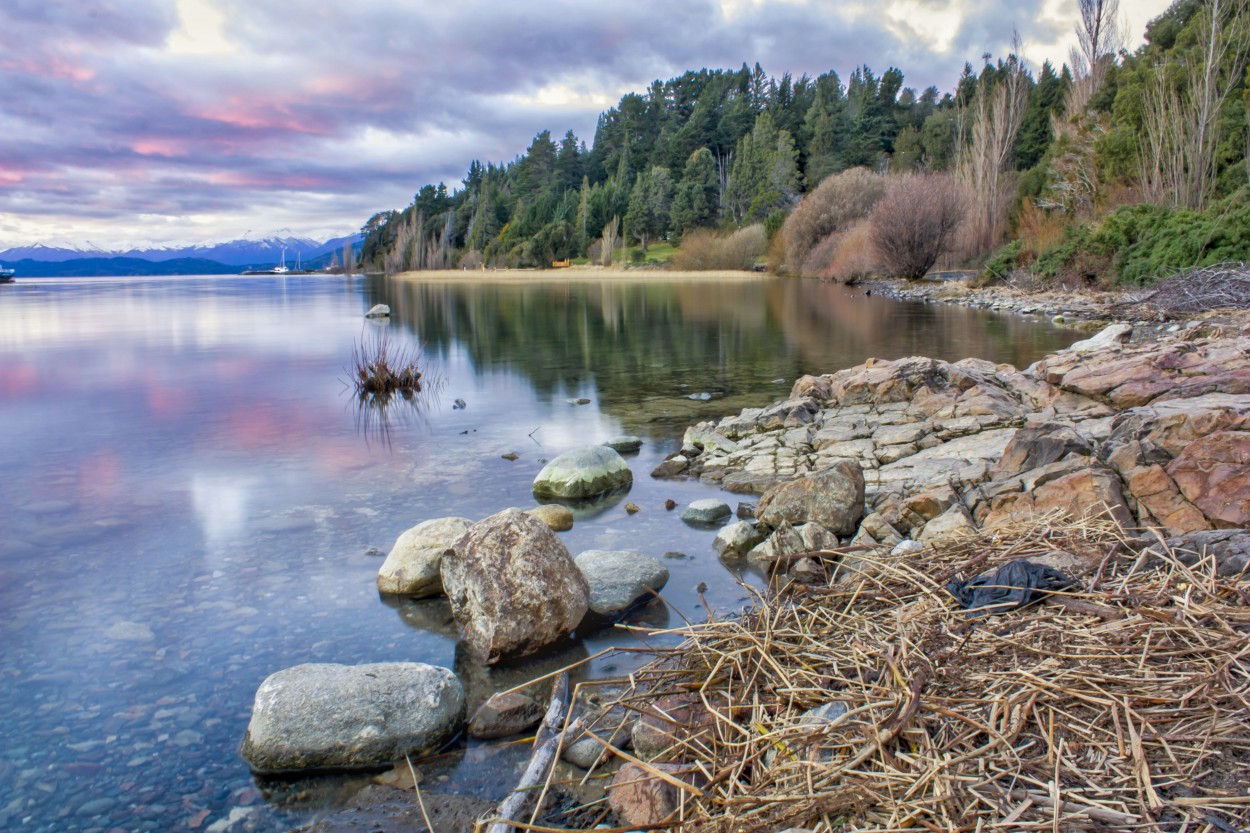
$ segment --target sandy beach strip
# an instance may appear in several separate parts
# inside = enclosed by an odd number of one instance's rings
[[[394,279],[427,283],[542,283],[548,284],[613,282],[626,283],[758,282],[774,279],[770,274],[744,271],[686,271],[647,269],[612,269],[601,267],[571,267],[556,269],[496,269],[408,271],[394,275]]]

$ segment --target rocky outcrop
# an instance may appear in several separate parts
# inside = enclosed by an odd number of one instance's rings
[[[815,523],[836,534],[847,535],[854,531],[864,514],[864,477],[858,462],[843,460],[835,463],[826,469],[771,488],[761,498],[756,510],[756,518],[763,523],[774,528],[785,522],[795,525]]]
[[[964,528],[994,526],[1045,513],[1109,516],[1128,526],[1155,526],[1171,535],[1248,525],[1250,516],[1250,339],[1194,336],[1191,330],[1150,343],[1126,344],[1127,328],[1117,324],[1073,349],[1058,352],[1023,370],[971,358],[953,363],[921,357],[869,362],[837,373],[799,378],[787,399],[688,429],[678,466],[661,466],[669,476],[692,477],[733,491],[763,494],[756,516],[776,533],[756,550],[773,557],[803,545],[796,531],[809,521],[858,544],[892,546],[904,538],[953,534]],[[813,516],[798,497],[815,485],[812,478],[850,460],[863,476],[862,522]],[[825,507],[827,499],[811,500],[811,507]]]
[[[633,476],[628,465],[618,452],[606,446],[592,446],[564,452],[546,464],[536,477],[533,484],[533,492],[537,497],[582,500],[592,499],[619,490],[626,489],[632,484]]]
[[[400,535],[379,570],[376,583],[380,592],[418,598],[442,594],[441,564],[443,555],[472,524],[469,519],[452,517],[426,521],[411,528]]]
[[[577,628],[589,606],[589,587],[560,538],[541,520],[516,509],[507,509],[472,526],[443,557],[443,583],[465,648],[480,661],[490,665],[502,659],[529,655],[564,639]]]
[[[346,769],[371,767],[410,755],[418,755],[437,749],[459,732],[465,715],[465,698],[462,686],[450,670],[420,663],[380,663],[355,666],[328,664],[303,664],[273,674],[259,686],[241,753],[256,773],[273,773],[326,768]]]

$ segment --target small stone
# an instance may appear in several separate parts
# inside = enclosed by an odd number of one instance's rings
[[[739,502],[735,513],[738,518],[742,520],[754,520],[756,509],[757,504],[751,503]]]
[[[632,502],[625,503],[625,511],[630,515],[635,514],[641,510],[637,505]]]
[[[382,318],[389,317],[391,313],[389,306],[382,304],[377,304],[370,309],[365,315],[366,318]]]
[[[514,452],[509,452],[501,455],[502,459],[513,461],[518,460],[518,455]]]
[[[567,507],[560,504],[546,504],[527,510],[527,514],[537,517],[545,523],[554,531],[566,531],[574,527],[574,517],[572,511]]]
[[[682,512],[681,518],[688,523],[707,524],[715,523],[733,514],[728,505],[723,501],[713,498],[692,501]]]
[[[902,541],[893,547],[890,554],[895,557],[922,551],[925,547],[917,541],[908,539]]]
[[[603,444],[621,454],[635,452],[639,451],[644,442],[638,437],[630,435],[624,435],[613,438]]]
[[[678,505],[675,500],[670,499],[666,499],[664,503],[664,508],[669,511],[673,510]]]
[[[371,557],[379,557],[384,556],[387,554],[380,549],[372,546],[365,550],[365,555]]]

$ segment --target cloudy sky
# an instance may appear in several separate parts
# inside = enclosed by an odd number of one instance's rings
[[[356,230],[373,211],[404,206],[423,182],[458,183],[471,159],[510,161],[543,128],[558,135],[570,128],[590,144],[597,114],[628,92],[688,70],[760,62],[769,74],[840,72],[865,62],[879,72],[894,64],[905,72],[907,86],[952,88],[964,61],[1005,52],[1013,27],[1019,30],[1029,62],[1063,61],[1071,42],[1076,0],[631,0],[626,4],[578,0],[352,0],[4,0],[0,5],[0,249],[26,243],[124,245],[191,243],[287,229],[316,238]],[[1145,22],[1165,9],[1169,0],[1122,0],[1131,46],[1139,44]]]

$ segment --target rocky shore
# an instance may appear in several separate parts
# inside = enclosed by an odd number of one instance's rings
[[[1121,323],[1023,370],[973,359],[952,363],[919,357],[868,363],[832,374],[799,378],[787,399],[688,429],[681,450],[659,467],[669,476],[694,477],[739,493],[764,494],[781,482],[811,476],[847,459],[857,461],[864,477],[865,513],[851,543],[893,545],[906,538],[924,541],[965,529],[990,528],[1026,517],[1057,512],[1072,516],[1105,515],[1130,528],[1156,528],[1171,537],[1206,530],[1245,527],[1250,516],[1250,339],[1194,336],[1193,331],[1130,345],[1131,327]]]
[[[681,514],[685,522],[718,529],[714,549],[725,561],[752,560],[774,579],[759,608],[728,624],[708,623],[720,639],[731,630],[742,659],[756,651],[762,668],[739,679],[740,663],[706,646],[707,630],[691,625],[692,641],[619,689],[576,698],[571,713],[593,729],[564,737],[561,766],[574,781],[590,767],[616,772],[580,802],[605,798],[618,823],[642,828],[697,817],[711,829],[728,818],[705,774],[744,754],[736,776],[764,790],[754,810],[767,816],[770,790],[798,760],[845,768],[868,725],[895,727],[874,742],[881,750],[898,739],[906,719],[943,721],[920,707],[920,692],[934,681],[933,652],[947,657],[950,632],[960,630],[957,607],[933,594],[946,580],[1027,555],[1097,602],[1070,599],[1073,621],[1142,621],[1145,633],[1162,614],[1139,607],[1143,592],[1168,603],[1179,571],[1204,570],[1220,603],[1246,574],[1250,557],[1250,339],[1205,323],[1141,335],[1140,326],[1121,321],[1025,369],[973,359],[949,362],[916,356],[797,379],[786,399],[693,426],[652,477],[693,478],[745,496],[735,520],[720,501],[696,501]],[[569,634],[607,625],[663,587],[668,571],[642,553],[587,551],[573,557],[553,533],[569,522],[556,505],[527,513],[511,509],[476,523],[458,517],[428,521],[401,535],[378,577],[379,590],[418,597],[446,591],[466,651],[482,666],[559,646]],[[435,730],[399,728],[396,739],[381,734],[379,713],[413,708],[406,683],[344,730],[362,755],[339,761],[342,739],[317,740],[319,759],[299,744],[287,758],[261,756],[255,725],[244,749],[257,771],[286,771],[293,767],[377,765],[405,750],[429,749],[466,724],[477,738],[508,737],[536,723],[543,706],[512,691],[466,711],[459,681],[440,679],[441,692],[418,710],[445,712]],[[582,499],[628,486],[629,470],[613,450],[597,446],[555,460],[535,480],[535,495]],[[272,719],[278,691],[319,707],[342,698],[271,679],[258,694],[258,715]],[[795,757],[772,737],[827,736],[852,726],[854,738]],[[1065,648],[1073,624],[1050,617],[1044,629],[1050,650],[1096,653],[1099,637]],[[872,620],[831,620],[818,645],[811,642],[834,601],[871,612]],[[1229,638],[1246,640],[1244,616],[1208,604]],[[315,668],[317,687],[328,673],[363,691],[376,688],[372,670],[363,684],[344,668]],[[785,819],[809,821],[822,815],[817,804],[787,805]],[[896,645],[895,617],[925,626]],[[1226,721],[1227,697],[1204,705],[1212,722]],[[1121,576],[1120,597],[1097,595],[1099,581]],[[1062,662],[1029,672],[1040,678],[1069,673]],[[802,621],[781,636],[771,630],[798,610]],[[785,656],[758,647],[762,633],[770,646],[794,639]],[[1234,702],[1246,685],[1237,672],[1228,681]],[[842,657],[842,634],[848,644],[878,646]],[[788,674],[815,674],[823,682],[792,684]],[[750,683],[754,705],[743,705],[738,687]],[[1141,813],[1115,810],[1114,819],[1140,821]],[[852,681],[838,664],[863,665]],[[1153,694],[1124,689],[1126,702]],[[748,735],[751,752],[732,752]],[[1078,315],[1071,302],[1053,314]],[[681,808],[700,797],[694,817]],[[1196,614],[1193,627],[1216,627]],[[936,824],[968,820],[933,816]],[[1211,655],[1193,660],[1209,670]],[[882,766],[898,764],[887,750]],[[293,730],[275,735],[288,744]]]

